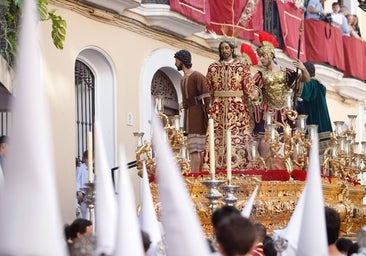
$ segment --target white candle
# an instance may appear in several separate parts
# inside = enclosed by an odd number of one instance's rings
[[[214,180],[215,180],[215,153],[214,136],[214,125],[213,120],[214,119],[210,118],[208,123],[209,125],[209,149],[210,165],[210,169],[211,179]]]
[[[88,131],[87,136],[87,141],[88,159],[88,179],[90,183],[92,183],[94,179],[93,178],[93,147],[92,132],[90,131]]]
[[[229,182],[230,185],[232,177],[231,158],[231,130],[227,130],[227,178]]]

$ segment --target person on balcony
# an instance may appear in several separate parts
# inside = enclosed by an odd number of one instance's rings
[[[340,14],[342,14],[342,22],[340,26],[341,31],[343,36],[351,36],[352,30],[352,28],[350,24],[348,23],[347,16],[349,13],[349,11],[347,7],[345,6],[341,6],[340,10]]]
[[[206,77],[199,72],[192,69],[191,54],[188,50],[181,50],[176,52],[174,56],[176,66],[178,71],[183,71],[184,75],[181,81],[182,101],[181,107],[184,111],[184,130],[188,135],[188,141],[187,146],[190,156],[191,171],[201,171],[202,167],[202,156],[205,145],[205,138],[208,122],[208,109],[210,101],[210,95],[207,88]]]
[[[359,26],[359,19],[357,15],[355,14],[353,14],[353,23],[351,25],[353,29],[360,38],[362,38],[361,34],[361,30]]]
[[[307,7],[305,15],[305,19],[313,19],[320,20],[328,14],[324,11],[324,2],[327,0],[310,0],[307,5]]]
[[[230,40],[224,40],[219,43],[219,60],[209,65],[206,77],[209,90],[213,100],[210,110],[210,116],[214,122],[215,160],[215,165],[216,169],[226,169],[227,146],[231,146],[232,168],[237,170],[246,169],[249,162],[248,157],[248,150],[247,146],[252,139],[254,124],[252,117],[251,101],[257,99],[258,93],[255,89],[254,82],[250,70],[250,66],[242,61],[234,52],[235,46]],[[207,136],[206,150],[204,160],[204,169],[209,168],[209,145]],[[231,132],[231,141],[228,143],[226,135],[229,129]]]
[[[331,15],[332,19],[332,25],[333,25],[340,28],[344,20],[344,16],[341,12],[340,14],[340,6],[339,2],[333,2],[332,5],[332,11]]]
[[[360,40],[362,40],[361,36],[360,38],[360,33],[357,32],[355,24],[355,15],[348,13],[346,16],[347,22],[349,26],[351,29],[350,36],[354,37]],[[359,31],[359,28],[358,29]]]

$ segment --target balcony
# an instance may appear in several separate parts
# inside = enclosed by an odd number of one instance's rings
[[[88,13],[104,20],[111,20],[127,18],[138,22],[153,29],[193,42],[212,53],[212,49],[217,50],[219,38],[223,37],[221,31],[208,32],[210,22],[210,9],[209,2],[198,3],[194,6],[194,1],[184,1],[184,7],[180,1],[174,0],[112,0],[108,1],[86,0],[72,0],[66,2],[76,5],[82,3],[94,10],[92,13],[88,7]],[[327,27],[326,22],[304,20],[304,33],[302,41],[306,42],[304,49],[306,60],[316,62],[317,78],[325,84],[331,86],[342,96],[362,101],[366,95],[366,75],[365,70],[366,62],[363,58],[366,54],[366,43],[352,38],[341,36],[334,27]],[[283,49],[276,49],[276,55],[279,62],[286,66],[292,65],[289,57],[294,57],[297,47],[292,46],[293,51],[289,53],[288,48],[285,44]],[[281,25],[280,22],[273,20],[282,16],[278,14],[281,8],[268,8],[267,2],[273,2],[265,0],[263,8],[274,13],[271,15],[267,15],[263,18],[265,22]],[[282,22],[282,28],[274,27],[272,32],[279,38],[283,36],[282,30],[288,29],[287,24]],[[238,36],[237,44],[243,41],[251,43],[255,47],[258,43],[253,35],[250,39]],[[327,39],[326,29],[330,29],[331,37]],[[0,81],[6,85],[12,84],[5,81]],[[0,67],[4,70],[4,64]],[[297,38],[294,43],[297,44]],[[236,28],[241,29],[238,25]],[[4,86],[8,90],[12,90]]]
[[[161,4],[148,3],[146,4],[142,4],[138,7],[131,9],[130,11],[141,16],[145,18],[149,26],[158,30],[168,31],[180,37],[186,37],[198,32],[205,30],[205,26],[194,21],[176,12],[172,12],[169,5]]]
[[[137,0],[110,0],[106,1],[94,0],[83,0],[79,2],[81,2],[87,4],[85,5],[89,5],[104,9],[110,11],[120,14],[126,9],[134,8],[135,7],[139,6],[141,1]]]

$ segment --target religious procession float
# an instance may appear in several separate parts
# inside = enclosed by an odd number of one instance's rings
[[[184,132],[180,127],[179,116],[168,117],[163,112],[162,98],[156,97],[156,112],[164,124],[165,136],[169,141],[195,206],[203,228],[207,236],[212,235],[211,218],[212,211],[223,205],[232,205],[242,210],[255,190],[257,191],[250,217],[251,221],[263,223],[267,228],[268,232],[286,227],[304,187],[307,174],[309,151],[312,139],[317,130],[317,125],[306,125],[306,115],[300,115],[288,104],[287,110],[284,114],[292,117],[294,127],[287,123],[275,121],[270,113],[266,113],[266,129],[264,137],[266,142],[270,145],[271,155],[265,159],[258,153],[258,142],[254,140],[249,146],[250,160],[249,168],[242,170],[232,170],[229,163],[227,170],[217,170],[211,162],[209,170],[205,169],[199,172],[191,172],[190,167],[190,162],[187,150],[187,140]],[[330,138],[327,148],[321,153],[321,178],[325,205],[335,208],[341,215],[341,235],[352,237],[357,233],[366,222],[366,209],[363,203],[365,192],[362,179],[366,166],[366,142],[356,143],[355,121],[357,117],[350,114],[348,122],[340,121],[334,121],[335,130],[330,134]],[[136,131],[137,146],[136,153],[137,167],[141,176],[144,160],[151,182],[151,188],[158,216],[159,216],[159,202],[157,186],[154,180],[155,168],[155,160],[151,143],[143,138],[144,134]],[[209,133],[210,155],[212,151],[212,125],[209,120]],[[272,162],[283,162],[282,168],[273,168]],[[287,94],[287,102],[291,102],[293,95]],[[215,161],[212,154],[209,161]]]

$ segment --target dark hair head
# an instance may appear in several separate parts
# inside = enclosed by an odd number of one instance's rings
[[[92,222],[90,220],[81,218],[76,218],[78,219],[75,219],[71,225],[75,225],[77,227],[77,231],[82,234],[84,234],[86,232],[86,228],[90,226],[92,226]]]
[[[311,62],[305,62],[304,65],[306,68],[310,75],[310,77],[314,77],[315,75],[315,67],[313,63]]]
[[[77,232],[76,231],[76,227],[72,225],[66,224],[64,227],[64,233],[66,241],[75,239],[76,237]]]
[[[74,220],[72,224],[68,225],[65,225],[65,226],[64,230],[66,239],[72,239],[76,238],[78,233],[81,234],[85,234],[86,232],[87,227],[91,226],[92,224],[93,223],[89,220],[80,218],[78,218]]]
[[[357,242],[353,242],[348,251],[347,254],[349,256],[353,255],[354,253],[358,253],[359,247],[358,243]]]
[[[325,211],[326,227],[327,231],[328,245],[334,244],[337,240],[339,236],[340,226],[341,222],[339,213],[334,209],[329,207],[325,207]]]
[[[7,143],[8,143],[8,136],[4,135],[3,135],[1,136],[0,137],[0,144]]]
[[[266,256],[277,256],[277,252],[274,246],[273,239],[268,239],[267,241],[263,243],[263,251]]]
[[[339,251],[343,253],[347,253],[352,245],[353,244],[352,240],[344,237],[340,237],[342,238],[338,238],[336,242],[336,246]]]
[[[179,51],[174,54],[174,58],[176,58],[180,60],[186,68],[191,68],[192,66],[191,59],[191,55],[189,51],[184,49]]]
[[[235,47],[234,43],[233,43],[229,40],[224,40],[220,42],[218,48],[220,59],[221,60],[223,60],[222,56],[221,47],[223,43],[224,45],[224,43],[229,45],[232,51],[232,57],[235,58],[238,56],[235,53]]]
[[[84,163],[88,158],[88,150],[85,150],[83,153],[82,159]]]
[[[226,218],[220,222],[217,228],[216,237],[218,243],[223,249],[228,256],[238,255],[243,255],[249,252],[253,246],[256,239],[255,229],[253,225],[250,220],[244,217],[239,214],[235,214]]]
[[[266,228],[263,224],[259,223],[255,223],[253,224],[256,232],[257,241],[259,242],[263,242],[267,234],[267,232]]]
[[[215,229],[222,220],[234,214],[239,215],[240,215],[240,211],[236,208],[234,206],[230,206],[226,205],[220,208],[216,209],[213,213],[211,219],[212,224],[214,229]]]
[[[332,5],[332,7],[337,6],[337,5],[340,6],[339,2],[333,2]]]

